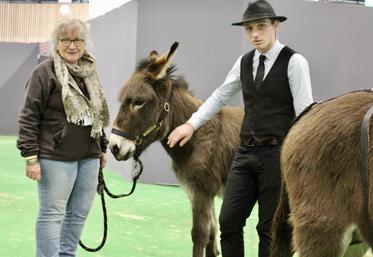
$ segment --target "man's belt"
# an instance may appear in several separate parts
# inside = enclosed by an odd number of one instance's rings
[[[260,139],[252,137],[244,144],[247,146],[273,146],[280,145],[282,141],[277,138],[272,138]]]

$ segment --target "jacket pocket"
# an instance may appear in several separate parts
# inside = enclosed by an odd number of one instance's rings
[[[78,126],[74,124],[70,123],[64,123],[62,129],[58,131],[55,135],[53,139],[55,140],[57,149],[65,154],[68,159],[81,159],[92,155],[96,155],[100,153],[100,148],[98,140],[91,138],[90,134],[92,126]]]
[[[65,126],[61,126],[61,127],[53,136],[53,140],[55,143],[56,144],[62,143],[61,142],[62,135],[63,131],[63,127]]]

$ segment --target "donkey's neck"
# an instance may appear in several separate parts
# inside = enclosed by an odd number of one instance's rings
[[[167,138],[170,133],[177,127],[185,123],[191,116],[199,107],[202,103],[202,101],[193,97],[186,89],[178,88],[174,88],[172,96],[170,102],[170,112],[168,117],[169,121],[169,129],[166,134],[166,136],[161,142],[163,146],[167,152],[171,157],[175,163],[183,163],[189,156],[192,153],[193,147],[192,145],[194,140],[193,138],[184,146],[180,148],[177,144],[174,148],[170,148],[167,144]]]
[[[170,103],[171,108],[170,117],[169,130],[169,134],[174,129],[187,121],[191,116],[199,107],[202,103],[202,101],[192,96],[188,91],[184,89],[176,88],[173,92]]]

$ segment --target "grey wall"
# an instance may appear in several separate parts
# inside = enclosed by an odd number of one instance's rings
[[[111,122],[113,122],[119,107],[118,97],[120,88],[131,74],[136,64],[137,24],[137,1],[131,1],[123,6],[114,10],[103,16],[97,18],[90,21],[90,29],[91,39],[93,43],[93,47],[92,51],[97,59],[97,69],[108,101],[109,109],[111,116]],[[119,162],[115,160],[111,154],[108,154],[109,158],[109,166],[127,177],[131,177],[131,162]],[[110,132],[108,129],[107,133],[109,136]]]
[[[137,59],[147,57],[151,49],[156,49],[160,52],[167,51],[174,41],[178,41],[180,45],[173,61],[178,67],[180,73],[185,75],[195,95],[203,99],[207,98],[211,93],[210,89],[216,87],[225,77],[227,72],[240,53],[240,43],[238,39],[241,31],[233,29],[230,23],[236,19],[237,13],[241,16],[242,5],[241,1],[213,0],[190,0],[186,1],[178,0],[156,0],[156,6],[153,0],[139,0],[138,40],[137,51]]]
[[[154,0],[139,0],[137,59],[147,57],[152,49],[156,49],[161,53],[166,52],[174,41],[178,41],[180,45],[173,61],[178,67],[178,74],[183,74],[188,82],[195,96],[201,99],[206,99],[215,87],[223,81],[228,71],[240,52],[240,44],[239,39],[240,31],[231,29],[230,23],[235,17],[236,13],[241,13],[242,6],[241,1],[211,0],[191,0],[187,1],[159,0],[154,5]],[[154,143],[142,155],[145,168],[142,178],[144,182],[165,183],[177,183],[171,171],[171,162],[160,143]]]
[[[151,50],[155,49],[162,53],[168,50],[174,41],[178,41],[180,45],[173,62],[177,65],[179,74],[184,74],[189,83],[192,90],[197,97],[205,100],[211,92],[224,78],[231,65],[240,53],[241,44],[239,40],[241,30],[232,30],[229,25],[237,12],[241,13],[242,5],[241,1],[211,0],[202,1],[194,0],[187,1],[163,0],[157,0],[155,5],[154,0],[140,0],[130,2],[119,8],[105,15],[90,22],[92,39],[98,64],[99,71],[109,102],[111,114],[113,121],[119,107],[117,98],[120,88],[133,71],[137,62],[141,59],[148,57]],[[141,181],[146,183],[177,184],[176,178],[171,170],[171,160],[158,142],[148,148],[141,157],[145,166]],[[132,162],[117,162],[112,157],[109,161],[109,166],[128,177]],[[234,103],[240,100],[233,100]]]
[[[247,52],[251,47],[240,27],[231,27],[231,23],[240,19],[243,11],[247,5],[247,1],[237,0],[208,0],[204,1],[192,0],[188,1],[162,0],[137,0],[138,6],[136,61],[147,56],[151,50],[155,49],[162,53],[175,41],[179,41],[180,45],[177,53],[173,61],[179,69],[179,73],[185,75],[195,96],[205,100],[210,94],[223,80],[236,59],[239,55]],[[373,60],[369,42],[373,42],[373,31],[371,27],[373,16],[373,9],[359,6],[328,4],[290,0],[271,0],[277,12],[288,17],[288,21],[282,23],[278,34],[280,41],[292,47],[304,55],[309,60],[315,100],[322,100],[356,89],[371,87],[369,69],[372,65]],[[177,183],[171,171],[171,161],[159,143],[155,143],[144,152],[142,156],[145,166],[145,170],[142,176],[142,182],[161,183]],[[230,104],[240,104],[240,93]],[[110,165],[119,165],[111,160]],[[123,11],[128,7],[124,7],[120,9]],[[116,109],[112,114],[116,116]]]
[[[283,14],[289,18],[283,23],[280,29],[279,36],[280,40],[289,45],[304,55],[309,61],[313,91],[315,100],[324,100],[349,91],[364,88],[373,88],[371,72],[373,67],[373,8],[369,8],[361,6],[289,0],[278,0],[273,3],[279,14]]]
[[[38,62],[37,56],[39,51],[38,44],[22,44],[0,43],[0,57],[1,55],[0,67],[0,135],[12,135],[16,134],[18,130],[17,119],[19,111],[22,105],[25,88],[26,83],[30,74]]]

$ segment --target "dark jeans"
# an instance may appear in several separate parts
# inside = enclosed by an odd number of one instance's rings
[[[259,257],[268,257],[271,239],[270,229],[271,230],[272,219],[277,205],[281,184],[281,178],[279,160],[280,145],[274,146],[242,146],[241,144],[234,158],[232,166],[228,176],[227,182],[225,187],[224,196],[219,219],[221,234],[221,248],[223,257],[244,257],[244,251],[243,228],[246,224],[246,220],[250,215],[255,204],[258,200],[259,221],[256,227],[259,238]]]

